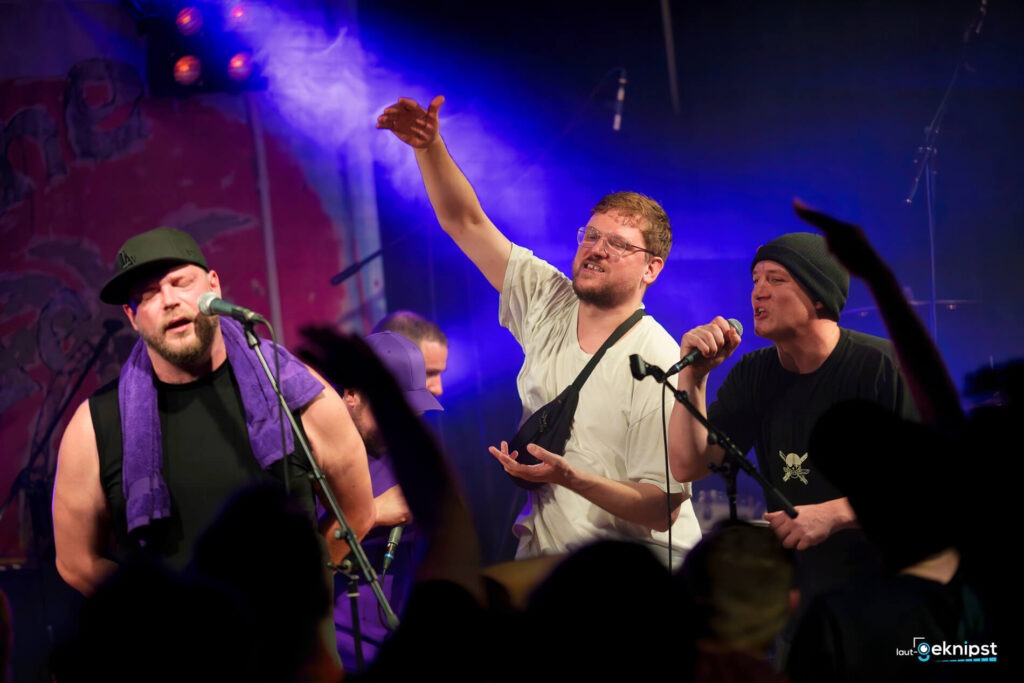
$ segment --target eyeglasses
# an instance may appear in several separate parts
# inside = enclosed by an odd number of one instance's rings
[[[606,235],[592,226],[580,227],[577,231],[577,241],[579,245],[584,246],[592,250],[603,237],[609,251],[619,257],[624,257],[635,252],[643,252],[654,255],[652,251],[629,243],[615,235]]]

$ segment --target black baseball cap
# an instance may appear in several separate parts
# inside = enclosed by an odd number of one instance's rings
[[[100,292],[100,298],[103,302],[120,306],[129,302],[129,290],[132,284],[145,277],[178,265],[194,264],[208,271],[209,267],[201,250],[193,237],[187,233],[170,227],[159,227],[129,238],[118,252],[115,265],[116,273],[103,287]]]

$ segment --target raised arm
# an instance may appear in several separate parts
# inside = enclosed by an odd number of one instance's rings
[[[314,370],[314,374],[326,387],[303,411],[301,416],[303,428],[308,436],[313,455],[338,503],[345,520],[357,538],[361,540],[372,527],[375,519],[375,509],[365,447],[343,401],[334,389]],[[324,531],[326,537],[331,561],[339,564],[350,550],[347,540],[334,538],[334,530],[338,528],[338,521],[329,513]]]
[[[57,570],[64,581],[84,595],[91,595],[101,583],[115,571],[118,565],[106,556],[109,521],[109,513],[100,481],[99,455],[88,401],[84,401],[77,409],[64,432],[59,449],[53,492],[52,511]]]
[[[862,228],[836,219],[813,209],[796,198],[793,207],[800,218],[821,230],[830,249],[836,257],[853,275],[862,279],[871,291],[899,359],[902,374],[913,396],[922,422],[926,424],[952,425],[963,421],[964,416],[958,392],[938,349],[921,321],[908,302],[893,271],[869,242]]]
[[[707,415],[707,377],[711,370],[719,366],[737,347],[740,342],[740,335],[723,317],[717,316],[710,323],[694,328],[683,335],[680,345],[680,358],[684,357],[695,348],[700,354],[699,359],[682,370],[676,377],[677,389],[686,393],[688,402],[702,415]],[[673,406],[668,428],[668,446],[671,474],[679,481],[696,481],[711,473],[710,463],[721,464],[725,453],[720,446],[708,444],[708,430],[687,408],[677,401]]]
[[[478,268],[495,289],[501,290],[511,250],[511,243],[488,218],[471,184],[451,156],[439,132],[438,112],[444,101],[444,96],[436,96],[425,111],[415,100],[400,97],[396,103],[384,109],[377,122],[377,128],[391,130],[399,139],[413,147],[427,193],[441,227]]]

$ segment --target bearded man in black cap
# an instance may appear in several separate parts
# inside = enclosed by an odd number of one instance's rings
[[[116,273],[99,294],[104,302],[120,306],[140,338],[115,381],[97,391],[77,408],[61,440],[53,494],[53,519],[57,570],[67,583],[87,596],[115,571],[119,561],[136,553],[150,554],[172,569],[183,568],[191,557],[193,543],[235,490],[259,480],[277,481],[304,502],[315,524],[316,494],[324,494],[289,424],[279,413],[280,402],[239,321],[200,313],[197,300],[206,292],[222,295],[219,278],[190,234],[163,226],[128,239],[117,256]],[[285,349],[261,339],[262,353],[271,367],[279,365],[278,386],[308,441],[313,457],[354,536],[360,540],[372,526],[375,514],[367,457],[363,443],[338,392]],[[330,558],[338,563],[348,552],[347,534],[338,539],[327,529]],[[263,552],[275,553],[274,548],[252,548],[252,556],[238,558],[240,571]]]
[[[711,406],[707,406],[706,377],[738,348],[741,335],[721,316],[684,334],[680,343],[681,358],[697,349],[698,359],[677,374],[677,386],[716,429],[728,436],[743,454],[753,447],[761,474],[793,504],[798,514],[793,519],[768,495],[766,519],[786,547],[796,549],[797,581],[803,605],[818,592],[879,570],[877,554],[858,528],[856,517],[844,493],[823,477],[809,448],[810,435],[819,417],[832,405],[848,399],[869,400],[902,417],[917,417],[912,397],[900,373],[894,349],[888,340],[840,327],[839,318],[849,291],[849,274],[829,252],[824,237],[813,233],[787,233],[759,247],[752,262],[753,288],[751,294],[755,334],[774,344],[743,355],[725,377]],[[720,465],[725,455],[722,446],[708,443],[708,430],[679,402],[670,417],[669,451],[672,476],[681,481],[694,481],[709,474],[711,464]],[[863,453],[863,468],[877,467],[872,453]],[[782,641],[777,657],[784,661],[786,643]]]

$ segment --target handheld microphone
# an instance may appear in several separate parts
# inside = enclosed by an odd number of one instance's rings
[[[618,88],[615,101],[615,112],[613,120],[613,131],[619,131],[621,127],[622,116],[625,93],[625,87],[627,82],[626,75],[626,70],[622,68],[618,81]]]
[[[637,380],[641,380],[649,375],[654,377],[657,382],[662,382],[665,377],[664,372],[656,366],[646,363],[642,357],[636,354],[632,354],[629,358],[630,367],[633,377]]]
[[[394,553],[399,543],[404,530],[404,525],[396,525],[391,530],[385,548],[385,552],[382,567],[382,574],[386,573],[394,559]]]
[[[667,378],[680,372],[681,370],[697,361],[701,356],[699,350],[695,348],[679,361],[670,367],[664,376]],[[743,332],[742,324],[734,318],[726,320],[732,328],[735,329],[738,334],[742,336]]]
[[[230,303],[220,298],[211,290],[200,295],[197,302],[200,313],[207,316],[218,315],[224,315],[235,319],[242,323],[259,322],[266,324],[266,320],[259,314],[247,308]]]

